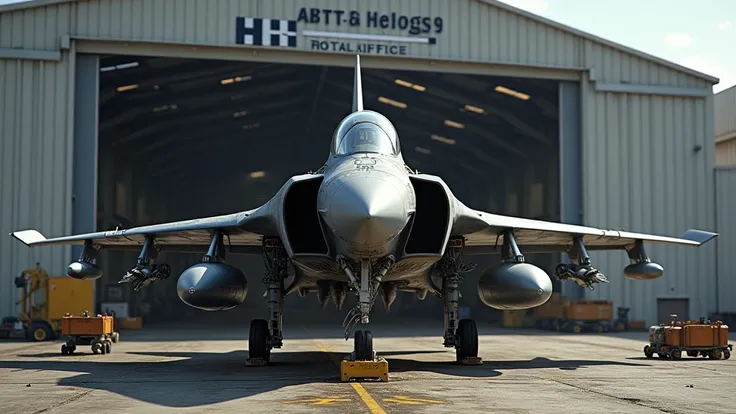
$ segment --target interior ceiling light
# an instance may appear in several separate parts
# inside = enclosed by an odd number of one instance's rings
[[[430,139],[450,145],[454,145],[456,142],[455,140],[434,134],[432,134]]]
[[[480,114],[484,114],[485,112],[485,110],[481,108],[471,105],[465,105],[464,109],[468,111],[473,112]]]
[[[417,146],[416,148],[415,146],[415,151],[419,152],[420,153],[428,155],[431,154],[431,150],[429,150],[429,149]]]
[[[263,171],[254,171],[249,174],[250,178],[254,178],[252,179],[258,178],[262,178],[265,176],[265,172]]]
[[[115,89],[119,92],[121,92],[137,89],[139,85],[137,84],[132,84],[134,85],[129,85],[121,86]]]
[[[120,70],[139,66],[139,62],[129,62],[131,63],[127,63],[118,65],[102,67],[100,68],[100,72],[107,72],[116,70]]]
[[[250,76],[246,76],[242,77],[237,77],[220,80],[222,85],[230,84],[238,82],[247,81],[253,78]]]
[[[235,118],[247,115],[248,113],[248,111],[244,110],[242,111],[234,112],[233,115],[234,119]]]
[[[252,129],[260,127],[260,123],[252,123],[254,124],[249,124],[243,125],[242,129]]]
[[[379,97],[378,100],[380,102],[397,107],[403,109],[407,107],[406,103],[396,101],[388,98],[383,97]]]
[[[465,127],[465,125],[460,123],[449,120],[445,120],[444,123],[444,124],[450,127],[461,129]]]
[[[523,100],[527,100],[531,97],[529,95],[516,91],[509,89],[499,85],[495,89],[495,91],[509,95],[517,98]]]
[[[411,83],[400,79],[395,79],[395,83],[401,86],[414,89],[422,92],[426,90],[427,89],[423,86]]]

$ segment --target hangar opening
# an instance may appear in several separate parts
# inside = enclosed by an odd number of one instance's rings
[[[137,56],[104,56],[100,58],[98,204],[97,231],[229,213],[254,208],[268,201],[290,176],[319,168],[328,157],[330,138],[338,122],[351,111],[353,67],[180,59]],[[441,176],[457,196],[469,207],[490,212],[554,221],[560,221],[559,84],[554,80],[363,68],[362,75],[365,108],[384,113],[394,124],[400,136],[403,155],[409,167]],[[201,260],[202,253],[161,253],[158,261],[172,265],[171,277],[133,293],[131,285],[116,283],[135,263],[139,251],[103,253],[101,260],[106,272],[97,285],[97,303],[127,302],[130,314],[140,315],[149,322],[190,318],[206,313],[183,304],[176,295],[176,280],[183,269]],[[261,257],[230,255],[227,261],[243,269],[249,281],[248,297],[239,310],[265,312],[267,302],[262,296],[263,261]],[[499,256],[471,256],[467,260],[479,264],[462,285],[462,304],[487,320],[499,318],[500,312],[486,307],[478,298],[475,286],[481,270],[498,262]],[[399,315],[442,314],[441,300],[429,296],[423,303],[412,293],[400,293],[390,312]],[[350,295],[339,313],[330,302],[322,311],[316,298],[285,298],[286,316],[292,310],[312,311],[331,319],[342,318],[354,301]],[[552,274],[560,254],[526,254],[527,260]],[[373,314],[379,319],[386,313],[382,303],[376,303]],[[225,319],[241,311],[228,311],[217,316]]]

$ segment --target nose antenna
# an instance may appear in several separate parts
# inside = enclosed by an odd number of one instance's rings
[[[357,112],[363,110],[363,104],[362,83],[361,78],[360,59],[359,55],[356,55],[355,67],[354,78],[353,99],[352,112]]]

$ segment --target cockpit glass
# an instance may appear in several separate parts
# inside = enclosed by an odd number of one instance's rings
[[[346,134],[338,146],[336,153],[339,155],[343,155],[363,152],[396,155],[397,152],[393,142],[385,132],[378,125],[371,123],[359,123],[351,128]]]

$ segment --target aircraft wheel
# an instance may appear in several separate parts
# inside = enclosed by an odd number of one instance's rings
[[[359,331],[361,330],[355,332],[354,337],[354,348],[355,356],[356,360],[373,360],[373,336],[371,331]]]
[[[270,360],[270,350],[268,346],[268,341],[270,334],[267,321],[263,319],[256,319],[251,322],[249,336],[249,358],[255,358],[262,359],[268,363]]]
[[[460,319],[456,333],[457,342],[456,349],[456,358],[458,362],[465,358],[478,356],[478,336],[477,327],[475,321],[471,319]]]

